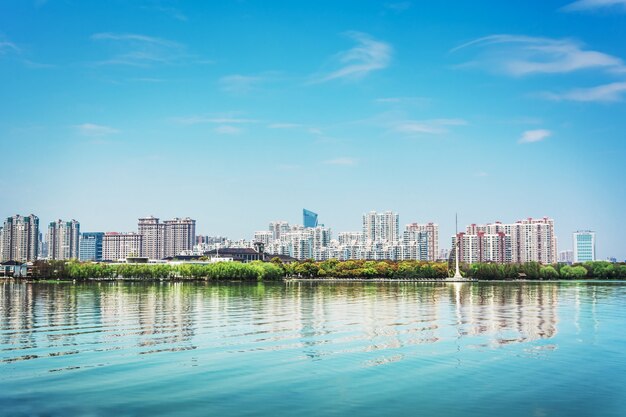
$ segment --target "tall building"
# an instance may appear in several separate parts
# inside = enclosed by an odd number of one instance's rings
[[[0,255],[1,261],[18,261],[23,262],[36,260],[38,256],[39,244],[39,218],[32,214],[28,216],[15,215],[6,219],[2,231],[2,250]]]
[[[588,230],[580,230],[573,233],[573,243],[574,253],[573,260],[575,263],[579,263],[596,260],[596,251],[595,232]]]
[[[565,251],[560,251],[558,254],[558,262],[561,263],[569,264],[571,265],[574,261],[574,254],[572,250],[563,250]]]
[[[273,233],[270,231],[258,231],[254,233],[254,235],[253,242],[257,242],[262,243],[266,246],[268,246],[273,240]]]
[[[303,224],[305,228],[313,228],[318,226],[318,214],[309,210],[305,209],[303,209]]]
[[[399,214],[388,211],[380,213],[375,211],[372,211],[363,215],[363,230],[365,242],[396,242],[399,238]]]
[[[189,251],[193,249],[195,238],[196,221],[188,217],[184,218],[176,218],[164,221],[165,238],[164,241],[164,257],[173,257],[180,254],[184,251]]]
[[[138,223],[138,233],[143,236],[143,247],[141,255],[150,259],[163,259],[165,256],[165,225],[159,222],[158,218],[151,216],[143,218],[139,218]]]
[[[134,256],[139,256],[142,252],[143,236],[137,233],[126,233],[108,232],[104,234],[102,244],[102,259],[108,261],[119,261]]]
[[[420,255],[420,260],[431,261],[437,260],[439,253],[439,225],[432,223],[423,224],[413,223],[406,225],[405,229],[403,241],[405,245],[411,242],[418,242],[426,246],[423,251],[424,260]]]
[[[185,251],[191,251],[196,240],[195,229],[195,220],[188,218],[176,218],[160,222],[158,218],[151,216],[138,219],[138,233],[143,236],[143,243],[141,256],[147,257],[150,259],[161,259],[178,255]]]
[[[556,238],[554,232],[554,221],[548,218],[538,219],[529,218],[510,224],[504,224],[497,222],[484,225],[473,224],[466,227],[466,232],[462,232],[452,237],[452,253],[455,257],[455,246],[458,239],[459,242],[459,260],[466,263],[485,262],[512,263],[538,262],[545,264],[557,263],[556,244]]]
[[[47,236],[48,250],[48,259],[57,260],[79,259],[80,224],[78,221],[74,220],[69,221],[57,220],[58,221],[49,223]]]
[[[104,232],[86,232],[81,234],[79,249],[79,259],[82,261],[103,261],[103,242]]]
[[[269,227],[268,230],[273,234],[273,240],[280,240],[283,235],[291,231],[289,223],[285,221],[274,221],[269,223]]]

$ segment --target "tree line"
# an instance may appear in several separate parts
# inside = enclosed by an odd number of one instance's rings
[[[37,261],[34,266],[33,277],[43,279],[74,279],[78,280],[99,279],[194,279],[217,280],[264,281],[279,280],[285,278],[302,278],[315,279],[332,278],[343,279],[441,279],[451,276],[452,272],[448,263],[442,262],[371,260],[353,260],[341,261],[334,259],[323,261],[308,260],[289,263],[283,263],[276,257],[269,262],[256,261],[249,263],[228,262],[167,264],[117,264],[70,261]],[[460,265],[463,277],[485,280],[521,279],[536,280],[565,279],[626,279],[626,263],[613,263],[601,261],[571,265],[555,264],[546,266],[536,262],[517,264],[476,263],[469,265]]]

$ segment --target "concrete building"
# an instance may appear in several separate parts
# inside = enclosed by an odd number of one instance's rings
[[[0,262],[13,261],[24,262],[37,260],[39,251],[39,218],[32,214],[28,216],[15,215],[6,219],[2,228]]]
[[[153,216],[138,219],[138,233],[143,236],[143,247],[141,256],[151,259],[163,259],[169,257],[174,257],[184,252],[192,251],[196,240],[195,229],[195,220],[188,218],[176,218],[160,222],[159,219]]]
[[[486,262],[511,263],[539,262],[543,264],[557,263],[556,244],[556,238],[554,232],[554,221],[548,218],[538,219],[529,218],[510,224],[504,224],[497,222],[484,225],[473,224],[466,227],[466,231],[452,237],[452,255],[458,238],[459,244],[459,260],[465,263]]]
[[[579,263],[596,260],[596,243],[595,232],[588,230],[581,230],[573,233],[573,260],[575,263]]]
[[[268,231],[272,232],[273,239],[271,239],[275,241],[280,240],[282,235],[291,231],[289,223],[285,221],[273,221],[269,223]]]
[[[65,221],[59,220],[49,223],[46,238],[48,249],[47,258],[53,260],[60,260],[79,259],[80,228],[80,224],[77,220]]]
[[[406,225],[403,237],[403,241],[405,245],[412,244],[413,241],[425,247],[420,249],[420,254],[417,260],[432,261],[438,260],[439,252],[439,225],[432,223],[423,224],[414,223]]]
[[[79,259],[82,261],[103,261],[103,242],[104,232],[86,232],[81,234],[80,242],[79,247]]]
[[[138,256],[142,253],[143,247],[143,235],[136,233],[128,233],[106,232],[103,237],[102,256],[103,260],[110,261],[115,261],[124,260],[129,257]]]
[[[365,242],[397,242],[399,239],[399,214],[390,211],[382,212],[371,211],[371,212],[363,214],[363,231]]]
[[[558,262],[561,263],[569,264],[571,265],[574,261],[574,252],[571,250],[563,250],[565,251],[560,251],[558,255]]]
[[[253,241],[262,243],[266,246],[273,242],[273,232],[269,231],[258,231],[253,234],[255,235],[254,236]]]

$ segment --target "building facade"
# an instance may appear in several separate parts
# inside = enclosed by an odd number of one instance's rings
[[[473,224],[466,227],[466,231],[452,237],[452,245],[451,256],[456,256],[455,248],[458,240],[459,244],[459,261],[470,264],[480,262],[514,263],[537,262],[544,264],[552,264],[557,262],[556,239],[554,232],[554,221],[549,218],[535,219],[529,218],[510,224],[504,224],[498,222],[482,225]]]
[[[53,260],[60,260],[79,259],[80,229],[80,223],[75,220],[68,221],[58,220],[57,221],[49,223],[46,241],[48,245],[47,252],[48,250],[47,258]]]
[[[363,214],[363,232],[365,241],[373,243],[376,242],[388,242],[386,243],[397,242],[399,239],[399,214],[390,211],[382,212],[371,211],[371,212]]]
[[[420,246],[420,251],[418,260],[431,261],[436,261],[439,255],[439,225],[432,223],[423,224],[413,223],[406,225],[404,233],[403,240],[405,245],[415,244]]]
[[[573,233],[573,260],[575,263],[579,263],[596,260],[596,243],[595,232],[588,230],[581,230]]]
[[[104,232],[86,232],[81,234],[80,242],[79,247],[79,259],[82,261],[103,261],[103,242]]]
[[[151,259],[161,259],[178,255],[187,252],[192,251],[196,241],[195,226],[195,220],[188,218],[176,218],[160,222],[159,219],[153,216],[138,219],[138,233],[143,236],[143,247],[141,256]]]
[[[39,251],[39,218],[32,214],[28,216],[15,215],[6,219],[2,228],[1,245],[0,260],[4,262],[7,261],[15,261],[24,262],[37,260]]]
[[[131,257],[141,256],[140,255],[143,249],[143,235],[136,233],[126,233],[108,232],[104,234],[102,244],[102,256],[103,260],[116,262]]]

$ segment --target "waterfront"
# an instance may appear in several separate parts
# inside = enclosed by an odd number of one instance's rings
[[[99,283],[23,283],[4,280],[0,284],[0,415],[9,415],[273,415],[325,415],[526,416],[622,416],[626,414],[626,317],[626,282],[507,283],[330,283],[316,282],[215,284],[203,282]]]

